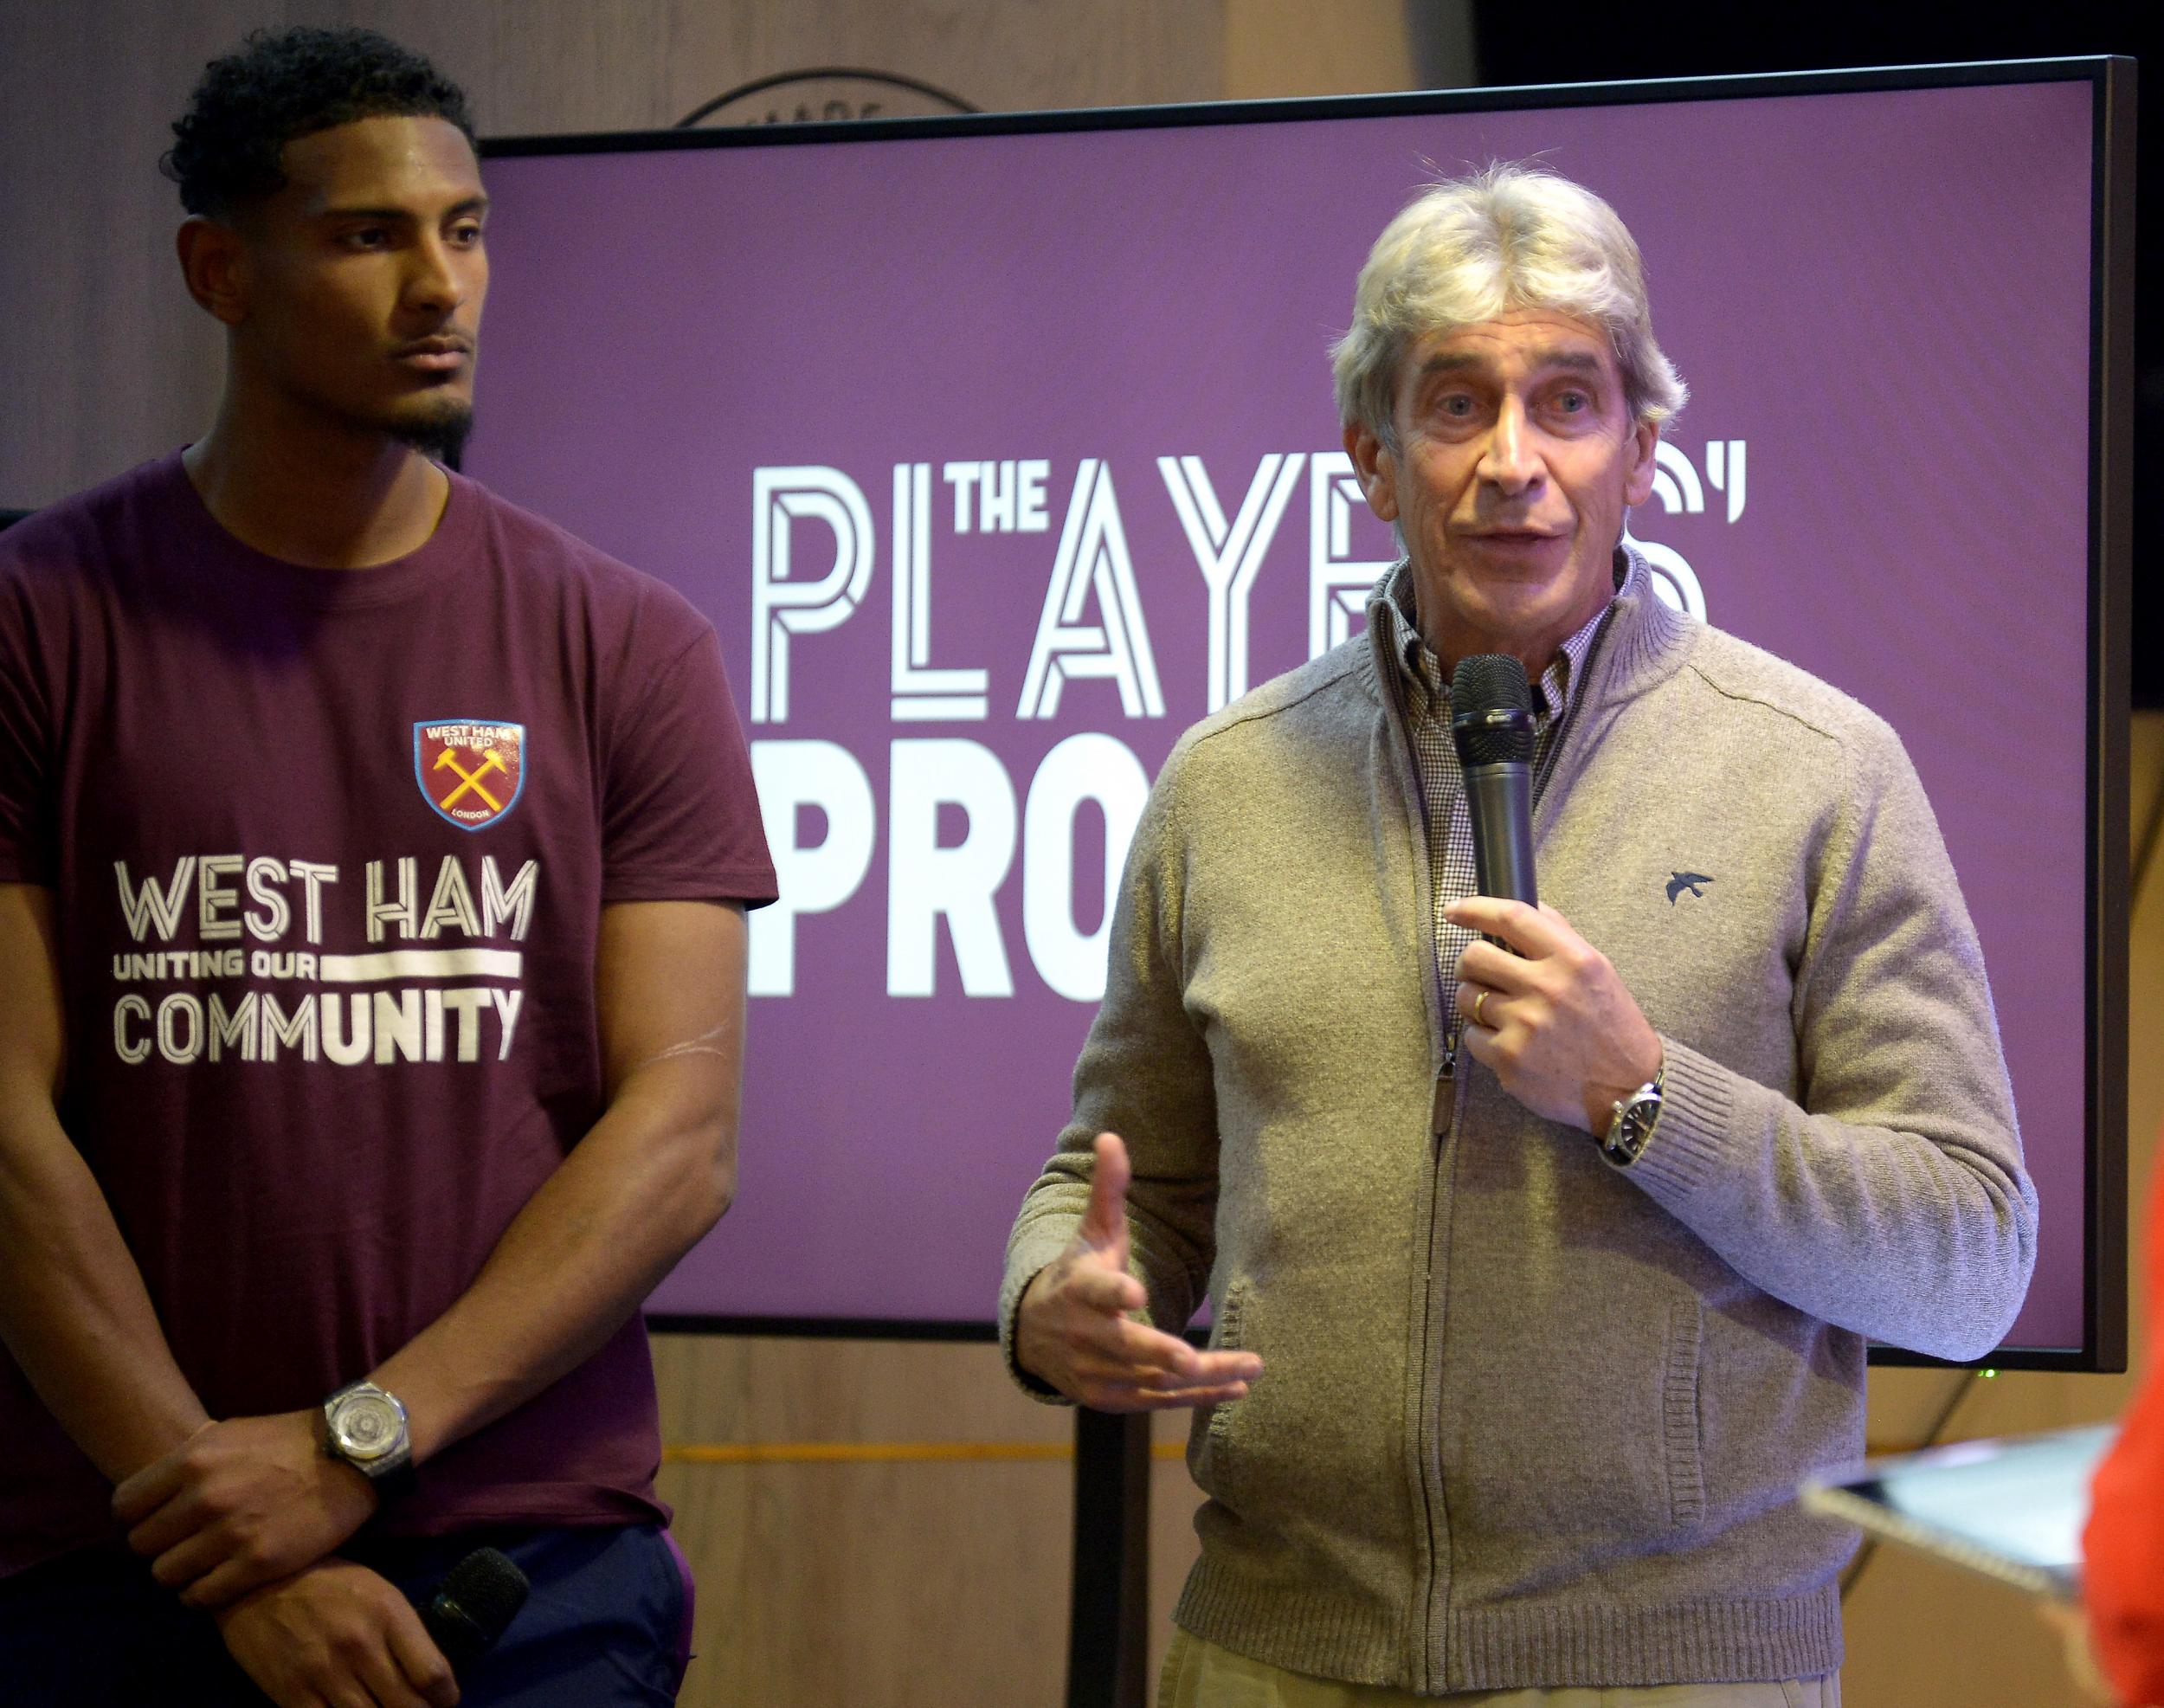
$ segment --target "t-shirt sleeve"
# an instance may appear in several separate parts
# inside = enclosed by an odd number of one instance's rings
[[[710,628],[635,690],[609,744],[602,794],[603,903],[673,899],[727,900],[759,907],[777,899],[776,876],[765,838],[746,744],[730,692],[718,640]]]
[[[22,605],[0,582],[0,882],[50,885],[55,881],[55,861],[50,811],[49,745],[47,725],[35,688]]]

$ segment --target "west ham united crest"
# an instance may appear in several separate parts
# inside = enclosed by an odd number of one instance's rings
[[[523,725],[478,719],[422,721],[414,725],[415,774],[422,793],[436,813],[461,829],[475,832],[495,823],[511,813],[524,787]]]

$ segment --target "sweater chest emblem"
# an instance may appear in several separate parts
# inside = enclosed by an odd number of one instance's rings
[[[1671,906],[1676,906],[1680,895],[1687,892],[1691,897],[1704,899],[1703,886],[1716,881],[1711,875],[1690,871],[1674,871],[1666,884],[1666,895]]]

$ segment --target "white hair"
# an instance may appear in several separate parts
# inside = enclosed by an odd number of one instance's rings
[[[1394,407],[1400,366],[1407,349],[1424,337],[1492,319],[1517,307],[1570,314],[1601,327],[1612,344],[1624,384],[1626,405],[1633,422],[1662,422],[1682,409],[1687,388],[1654,340],[1639,249],[1620,217],[1605,201],[1581,186],[1545,170],[1499,162],[1470,176],[1433,184],[1400,212],[1379,235],[1358,277],[1352,325],[1331,352],[1341,422],[1362,425],[1394,449]]]

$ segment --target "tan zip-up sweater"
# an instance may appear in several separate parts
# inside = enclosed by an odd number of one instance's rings
[[[1929,804],[1894,732],[1856,702],[1755,648],[1670,612],[1638,577],[1615,602],[1535,813],[1541,893],[1613,961],[1665,1044],[1667,1103],[1654,1142],[1633,1170],[1611,1169],[1585,1133],[1533,1117],[1469,1058],[1442,1084],[1426,850],[1394,670],[1364,635],[1263,686],[1188,732],[1165,764],[1134,841],[1112,931],[1107,992],[1076,1069],[1074,1116],[1013,1231],[1000,1318],[1071,1237],[1085,1202],[1093,1135],[1120,1132],[1135,1158],[1128,1221],[1155,1323],[1178,1328],[1209,1292],[1216,1343],[1259,1351],[1266,1368],[1244,1400],[1196,1414],[1190,1445],[1203,1550],[1175,1615],[1195,1634],[1296,1671],[1421,1692],[1799,1678],[1841,1660],[1836,1575],[1853,1537],[1799,1512],[1790,1496],[1805,1472],[1861,1453],[1865,1337],[1961,1359],[1991,1349],[2017,1312],[2032,1266],[2036,1220],[1979,947]],[[1668,892],[1677,871],[1709,875],[1699,894]]]

